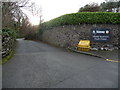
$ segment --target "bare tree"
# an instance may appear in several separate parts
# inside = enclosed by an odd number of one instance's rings
[[[31,28],[28,30],[27,31],[26,39],[31,39],[36,38],[36,33],[39,29],[42,22],[43,22],[42,15],[42,8],[41,7],[36,5],[36,4],[32,2],[31,7],[27,9],[30,11],[33,18],[37,18],[39,21],[39,25],[35,25],[33,24]]]
[[[32,14],[33,17],[38,17],[38,20],[39,18],[41,24],[42,20],[42,9],[34,3],[30,2],[28,1],[30,0],[21,0],[23,1],[15,2],[3,2],[2,5],[2,12],[3,10],[2,17],[2,21],[3,25],[2,23],[3,27],[2,25],[3,28],[7,27],[9,28],[16,29],[21,37],[22,36],[29,34],[28,35],[30,34],[30,36],[33,32],[34,34],[36,30],[37,31],[39,27],[37,26],[32,26],[28,17],[22,10],[21,8],[23,8],[29,10]]]
[[[40,25],[43,21],[42,16],[42,8],[39,6],[38,6],[34,3],[33,2],[29,11],[31,12],[33,17],[38,17],[39,21],[40,19]]]
[[[97,4],[99,3],[93,3],[95,2],[88,4],[87,4],[83,7],[80,8],[78,12],[99,12],[100,8],[101,7]]]
[[[22,11],[20,8],[20,7],[24,7],[26,5],[27,1],[26,0],[23,2],[25,3],[21,2],[2,2],[2,19],[3,27],[13,27],[13,26],[15,22],[19,22],[20,24],[20,20],[22,17],[23,12]],[[26,1],[26,3],[25,2]]]
[[[24,19],[25,21],[27,16],[24,12],[23,14],[23,11],[21,9],[21,8],[28,7],[30,8],[32,6],[29,4],[28,3],[29,0],[23,0],[25,1],[13,2],[2,2],[2,27],[5,28],[5,27],[15,29],[20,33],[22,30],[26,30],[22,28],[22,29],[20,28],[24,25],[22,24]]]

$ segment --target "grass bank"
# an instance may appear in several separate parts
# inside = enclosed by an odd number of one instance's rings
[[[5,64],[9,59],[11,59],[14,54],[14,50],[12,50],[9,54],[9,55],[2,59],[2,60],[1,64]]]

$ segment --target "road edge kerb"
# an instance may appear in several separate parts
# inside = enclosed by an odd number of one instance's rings
[[[68,48],[69,50],[74,52],[83,54],[96,57],[106,59],[106,58],[101,56],[90,53],[86,52],[80,51],[74,49]]]
[[[113,60],[106,58],[102,56],[91,53],[80,51],[74,49],[68,48],[66,49],[68,49],[73,52],[74,52],[86,55],[92,56],[104,59],[107,61],[116,62],[120,62],[120,61],[116,60]]]

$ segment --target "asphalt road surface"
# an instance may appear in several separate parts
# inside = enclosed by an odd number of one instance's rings
[[[2,66],[2,80],[3,78],[2,83],[3,88],[117,88],[118,86],[118,63],[112,62],[108,62],[103,59],[91,56],[81,54],[69,51],[64,49],[51,46],[44,43],[27,40],[20,39],[18,40],[17,41],[17,45],[16,49],[15,54],[7,63]]]

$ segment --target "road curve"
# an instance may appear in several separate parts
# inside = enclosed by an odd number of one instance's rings
[[[15,52],[15,54],[7,63],[2,66],[2,87],[5,88],[117,88],[118,86],[118,63],[108,62],[100,58],[85,55],[68,51],[64,49],[55,47],[39,42],[32,41],[28,40],[19,39],[18,41],[17,39],[17,44]]]

